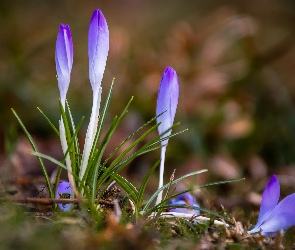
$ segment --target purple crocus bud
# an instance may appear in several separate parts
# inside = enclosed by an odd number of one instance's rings
[[[168,204],[171,205],[185,205],[193,207],[199,207],[199,205],[191,194],[185,193],[186,194],[179,195],[179,196],[175,198],[170,200]],[[174,212],[190,214],[199,215],[200,213],[200,211],[196,209],[192,208],[174,208],[169,210],[171,211],[169,212]]]
[[[56,193],[56,197],[57,199],[62,198],[70,198],[71,192],[71,187],[69,182],[67,181],[60,181],[58,185],[58,187]],[[66,212],[71,210],[73,206],[73,204],[71,204],[57,203],[57,204],[62,211]]]
[[[82,180],[86,171],[87,166],[92,146],[95,136],[96,132],[100,106],[101,96],[102,91],[101,84],[102,79],[106,64],[109,48],[109,32],[107,23],[105,18],[101,11],[97,9],[93,13],[89,26],[88,41],[89,70],[89,77],[93,92],[93,102],[91,115],[90,120],[86,134],[81,166],[79,176],[81,181]]]
[[[263,235],[268,236],[273,236],[281,230],[285,230],[294,225],[295,225],[295,194],[290,195],[285,198],[278,204],[280,189],[279,181],[275,175],[272,175],[270,180],[263,193],[261,203],[260,211],[257,224],[248,232],[249,234],[259,232]]]
[[[106,64],[109,48],[109,32],[107,23],[105,18],[102,12],[98,9],[93,12],[93,14],[90,23],[88,37],[88,45],[89,67],[89,77],[93,91],[97,90],[100,87],[104,72]]]
[[[161,138],[171,135],[171,130],[169,130],[173,125],[176,109],[178,104],[179,90],[179,85],[177,75],[175,71],[172,67],[167,67],[164,72],[161,80],[158,95],[156,110],[157,119],[157,123],[162,123],[158,127],[158,131]],[[166,149],[168,143],[168,139],[161,141],[162,146],[161,149],[161,158],[159,178],[159,190],[163,186],[164,166],[165,157]],[[156,202],[157,205],[161,202],[162,198],[163,190],[158,195]]]
[[[56,42],[56,50],[55,54],[56,68],[58,80],[58,86],[59,88],[61,101],[64,107],[66,97],[66,93],[67,93],[70,81],[70,76],[72,68],[73,60],[73,47],[72,38],[69,25],[65,24],[60,24],[60,26]]]
[[[156,110],[156,115],[160,115],[157,119],[157,123],[161,122],[161,125],[157,128],[160,135],[166,131],[173,126],[174,119],[178,103],[179,91],[179,85],[177,75],[175,71],[172,67],[167,67],[164,72],[162,78],[159,89]],[[171,134],[171,130],[164,134],[167,136]],[[168,142],[166,140],[165,144]],[[162,115],[159,114],[163,113]]]

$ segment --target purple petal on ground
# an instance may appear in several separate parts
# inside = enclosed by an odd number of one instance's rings
[[[175,71],[172,67],[167,67],[164,72],[161,81],[158,93],[157,105],[156,110],[156,115],[158,115],[165,111],[162,115],[157,118],[157,123],[162,122],[158,129],[159,134],[163,134],[167,130],[172,127],[178,103],[179,91],[179,85],[177,75]],[[171,130],[164,135],[167,136],[171,134]]]
[[[168,204],[171,205],[185,205],[195,207],[199,207],[199,205],[191,194],[185,193],[175,198],[170,200]],[[200,211],[196,209],[184,208],[173,208],[169,210],[171,211],[169,212],[175,212],[182,213],[199,215],[200,213]]]
[[[258,220],[258,224],[261,224],[267,218],[269,214],[277,205],[279,200],[280,194],[280,185],[278,180],[276,176],[274,175],[272,175],[269,182],[266,187],[263,193],[261,203],[259,216]]]
[[[70,183],[67,181],[60,181],[58,185],[58,187],[56,193],[56,197],[57,199],[62,198],[66,198],[70,197],[71,191]],[[71,210],[73,206],[73,204],[71,204],[57,203],[57,204],[62,211],[66,212]]]
[[[295,225],[295,193],[291,195],[290,195],[285,198],[273,209],[271,213],[266,220],[260,227],[263,235],[266,235],[278,232],[281,230],[285,230],[294,225]]]
[[[277,206],[280,194],[280,185],[278,180],[276,176],[272,175],[269,182],[266,187],[263,193],[261,202],[260,211],[257,224],[256,224],[254,228],[247,233],[254,233],[259,231],[260,229],[261,224],[268,218],[270,214],[276,206]]]

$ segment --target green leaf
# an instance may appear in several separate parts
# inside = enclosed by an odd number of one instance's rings
[[[113,151],[106,159],[103,164],[103,165],[107,165],[106,164],[113,155],[127,142],[133,137],[137,134],[144,128],[148,125],[152,123],[158,116],[155,116],[142,126],[139,128],[134,132],[130,135],[116,147]]]
[[[229,183],[241,181],[246,179],[244,178],[239,178],[237,179],[231,179],[223,181],[219,181],[205,184],[198,186],[199,188],[203,188],[216,185],[224,184]]]
[[[14,110],[15,109],[11,109],[16,118],[18,122],[22,128],[28,139],[35,153],[37,153],[39,152],[35,143],[29,132],[27,130],[25,126],[17,114]],[[49,191],[49,194],[50,198],[54,198],[54,194],[53,194],[49,178],[47,171],[41,157],[37,156],[39,163],[41,166],[42,171],[45,178],[46,184]]]
[[[148,201],[143,208],[142,211],[146,211],[149,206],[150,206],[152,202],[157,196],[161,191],[165,189],[171,185],[175,184],[180,181],[186,178],[195,175],[199,175],[197,174],[203,173],[209,170],[205,169],[197,171],[193,172],[192,172],[181,177],[175,180],[164,185],[155,192]]]
[[[96,158],[93,165],[94,169],[94,172],[92,184],[93,189],[92,192],[92,198],[94,201],[95,195],[96,193],[100,185],[99,186],[97,182],[98,177],[100,164],[102,157],[102,156],[109,141],[112,135],[119,124],[125,115],[127,114],[128,110],[127,110],[131,103],[133,99],[132,97],[129,102],[127,104],[121,115],[119,117],[115,117],[108,130],[103,140],[99,150],[98,151]],[[101,179],[101,178],[102,177],[98,178]]]
[[[59,131],[50,120],[45,114],[38,106],[37,108],[39,111],[43,116],[52,128],[59,138],[59,135],[60,137]]]
[[[147,183],[151,176],[154,171],[159,164],[160,162],[160,160],[158,160],[152,167],[145,176],[145,178],[143,180],[138,192],[138,196],[136,202],[137,203],[139,203],[143,201],[143,198],[144,192],[146,188]]]

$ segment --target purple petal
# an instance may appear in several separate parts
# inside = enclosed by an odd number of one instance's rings
[[[279,199],[280,193],[280,185],[278,180],[276,176],[272,175],[269,182],[266,187],[263,193],[261,203],[259,217],[258,216],[258,221],[254,228],[247,233],[253,233],[258,232],[261,225],[269,216],[270,214],[277,205]]]
[[[260,227],[262,235],[274,235],[272,234],[278,232],[281,230],[285,230],[294,225],[295,225],[295,193],[293,194],[288,196],[281,201],[274,209],[266,220]]]
[[[58,79],[58,86],[60,91],[60,95],[62,100],[65,100],[66,94],[67,93],[70,81],[70,76],[72,68],[73,60],[73,47],[72,38],[69,25],[60,24],[60,26],[56,42],[56,50],[55,54],[56,68]]]
[[[56,197],[57,199],[62,198],[66,198],[70,196],[71,194],[71,190],[70,183],[67,181],[61,181],[60,183],[59,181],[58,187],[56,193]],[[73,206],[73,204],[71,204],[57,203],[57,204],[61,210],[66,212],[71,210]]]
[[[89,27],[88,40],[88,45],[89,67],[89,77],[93,91],[98,89],[101,84],[102,79],[106,64],[109,48],[109,32],[107,23],[105,18],[102,12],[98,9],[93,12]]]
[[[198,204],[193,196],[187,193],[185,193],[175,198],[170,200],[168,204],[171,205],[185,205],[195,207],[199,207],[199,204]],[[191,214],[199,215],[200,213],[200,211],[195,209],[183,208],[174,208],[169,210],[171,211],[169,212],[175,212]]]
[[[162,115],[157,118],[157,123],[161,122],[161,125],[157,128],[160,135],[172,127],[178,103],[179,91],[179,85],[177,75],[175,71],[172,67],[167,67],[164,72],[162,78],[159,89],[158,94],[157,104],[156,111],[156,115],[158,115],[165,111]],[[171,130],[161,136],[167,136],[171,134]],[[165,144],[168,142],[164,143]]]

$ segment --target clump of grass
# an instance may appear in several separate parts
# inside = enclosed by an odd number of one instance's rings
[[[173,124],[179,96],[179,87],[177,75],[173,68],[167,67],[164,72],[160,85],[158,97],[156,115],[121,142],[117,146],[110,154],[103,159],[108,144],[122,120],[126,117],[133,98],[127,103],[121,114],[113,118],[105,134],[102,133],[111,100],[114,82],[113,80],[103,107],[100,112],[101,96],[102,91],[101,83],[106,64],[109,47],[109,33],[106,21],[100,10],[95,10],[92,16],[89,27],[89,77],[93,93],[93,106],[83,149],[79,146],[78,135],[84,119],[83,116],[77,124],[73,119],[70,106],[66,99],[66,95],[69,85],[73,59],[73,45],[69,26],[61,24],[57,38],[56,47],[56,64],[60,94],[59,102],[61,117],[57,127],[39,108],[39,110],[60,139],[64,157],[60,161],[39,152],[35,142],[16,112],[12,111],[26,135],[41,166],[50,198],[55,210],[56,198],[65,198],[69,196],[68,205],[63,207],[68,212],[74,208],[74,202],[79,203],[79,208],[67,214],[53,213],[31,214],[27,217],[23,212],[19,213],[14,209],[8,213],[7,218],[2,219],[4,224],[17,220],[16,224],[9,229],[12,236],[8,238],[6,247],[17,247],[13,241],[13,237],[19,237],[17,227],[27,227],[24,243],[29,242],[27,246],[32,248],[37,246],[44,235],[39,230],[49,232],[58,243],[54,245],[57,249],[62,245],[63,235],[79,234],[79,237],[71,236],[72,242],[79,241],[82,247],[97,246],[102,245],[107,248],[129,248],[142,246],[146,248],[158,246],[167,247],[189,247],[196,244],[201,248],[224,247],[231,249],[259,246],[281,247],[284,243],[280,233],[273,239],[268,240],[260,235],[248,235],[246,226],[232,217],[201,207],[188,204],[167,204],[171,199],[192,190],[188,189],[175,193],[172,187],[179,182],[188,177],[206,172],[206,169],[193,172],[176,179],[172,176],[167,184],[163,183],[165,155],[167,145],[170,138],[185,131],[171,133],[178,124]],[[161,150],[161,158],[151,167],[138,188],[119,174],[127,165],[137,157],[157,149]],[[160,164],[159,187],[146,201],[144,195],[147,184],[152,174]],[[54,186],[53,187],[42,159],[50,160],[59,167]],[[59,192],[60,174],[63,169],[67,171],[69,182],[69,193]],[[209,217],[168,212],[172,208],[196,209]],[[240,180],[235,179],[210,183],[196,187],[202,188]],[[159,135],[148,141],[143,141],[158,129]],[[8,203],[3,203],[0,208],[4,211]],[[118,151],[126,146],[123,152],[117,155]],[[113,183],[117,184],[120,188],[114,187]],[[32,219],[39,220],[35,224]],[[32,232],[33,238],[27,232]],[[60,199],[60,203],[65,202]]]

